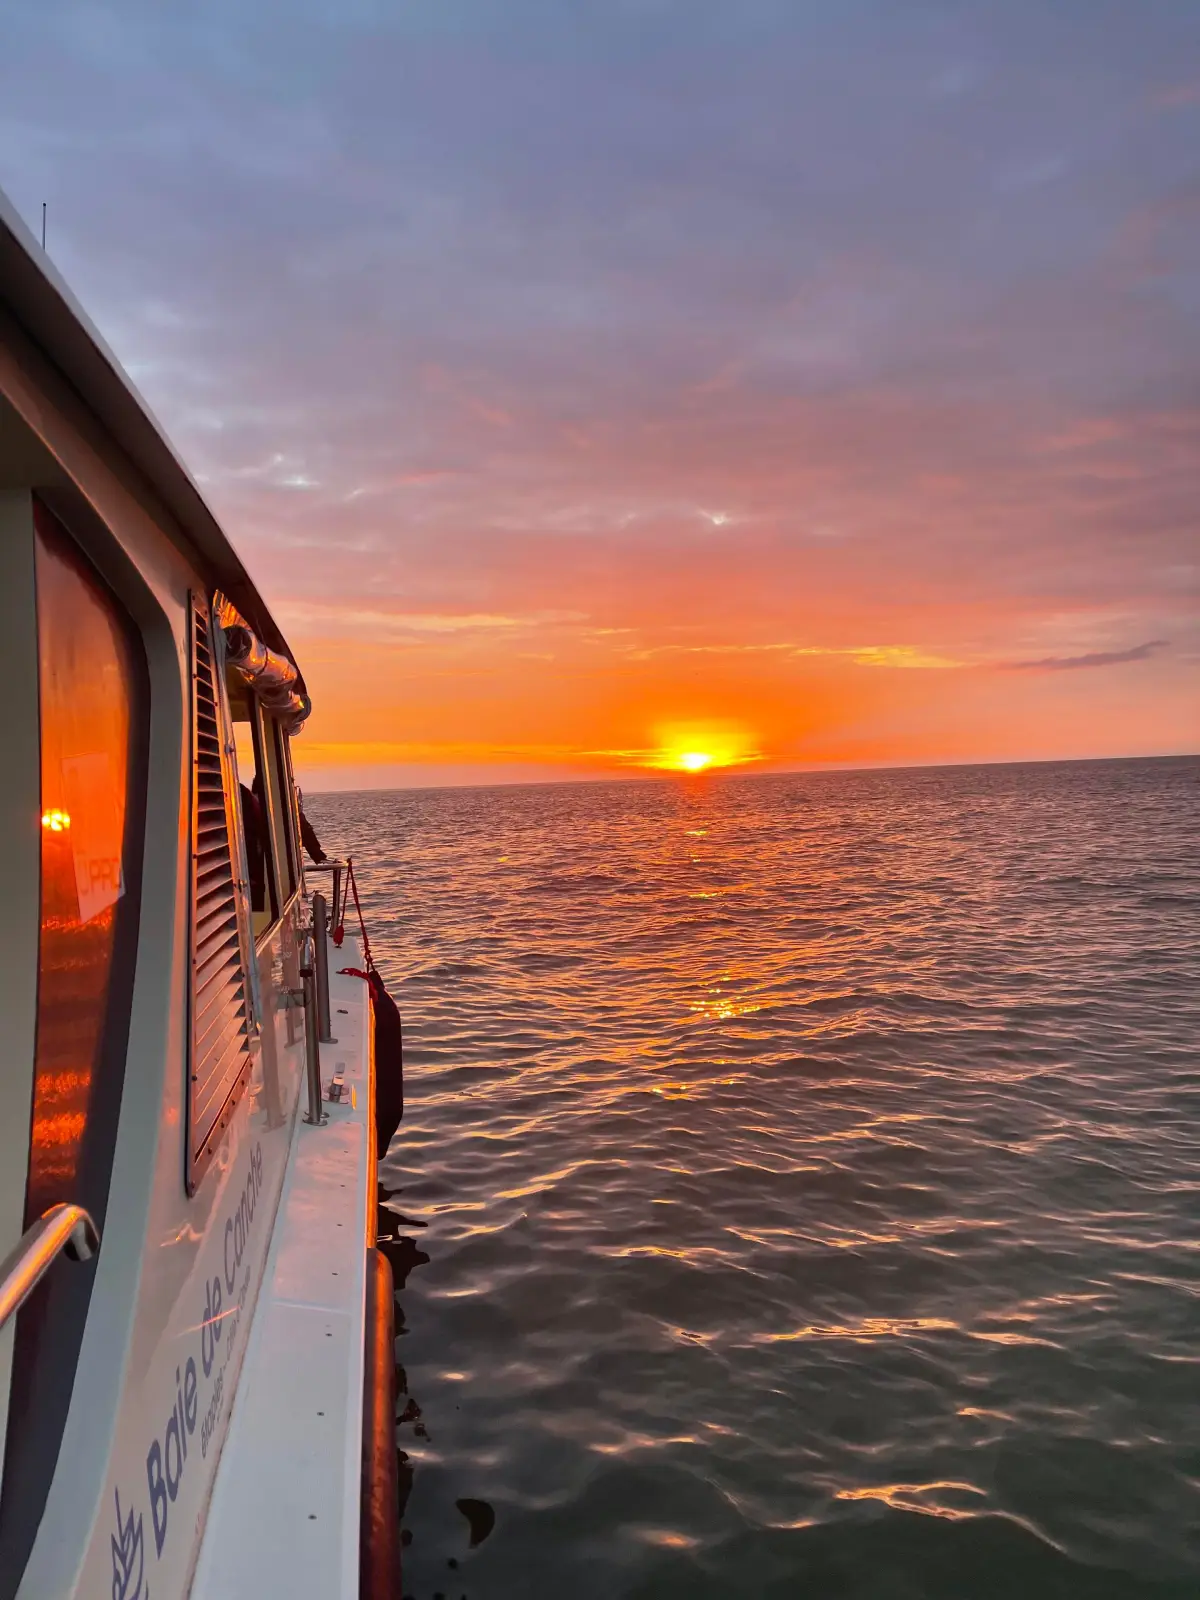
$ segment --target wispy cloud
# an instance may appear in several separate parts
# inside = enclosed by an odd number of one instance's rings
[[[585,614],[571,611],[542,611],[519,615],[509,615],[478,612],[392,611],[381,609],[364,609],[345,604],[304,601],[281,601],[276,609],[284,625],[298,634],[341,635],[352,634],[372,640],[401,635],[433,636],[539,630],[555,625],[583,621]]]
[[[957,668],[963,665],[961,661],[908,646],[866,646],[851,652],[857,665],[864,666],[898,669],[930,669],[937,670]]]
[[[962,667],[964,662],[910,645],[827,645],[801,644],[787,641],[769,642],[748,641],[716,643],[667,643],[631,649],[628,653],[636,659],[650,659],[657,656],[678,655],[749,656],[780,656],[796,658],[847,657],[857,666],[898,669],[947,669]]]
[[[1159,639],[1148,641],[1125,650],[1092,652],[1071,656],[1048,657],[1039,659],[1003,663],[1004,669],[1015,671],[1058,671],[1097,668],[1101,668],[1146,660],[1167,647],[1168,641]]]

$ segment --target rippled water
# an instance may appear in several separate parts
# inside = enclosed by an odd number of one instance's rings
[[[405,1013],[409,1107],[384,1169],[404,1233],[427,1254],[400,1294],[408,1407],[398,1435],[413,1470],[404,1589],[419,1600],[653,1597],[1153,1597],[1200,1595],[1200,762],[1177,760],[311,797],[328,846],[356,855],[378,957]],[[472,1551],[459,1497],[490,1503],[496,1528]]]

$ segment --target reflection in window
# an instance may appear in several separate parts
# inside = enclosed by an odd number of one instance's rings
[[[36,560],[41,728],[41,910],[35,1080],[26,1226],[57,1200],[75,1200],[81,1152],[105,1029],[119,908],[126,885],[126,817],[134,672],[129,644],[108,593],[51,519],[38,508]]]
[[[85,1205],[104,1232],[124,1074],[137,939],[145,774],[145,667],[135,638],[113,596],[42,505],[35,507],[35,562],[41,745],[41,897],[35,1064],[25,1226],[55,1203],[66,1201]],[[17,1315],[0,1503],[0,1578],[23,1570],[43,1514],[61,1443],[95,1276],[92,1265],[50,1270]]]

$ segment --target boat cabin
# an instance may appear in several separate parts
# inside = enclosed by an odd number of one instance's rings
[[[395,1460],[385,1389],[391,1381],[390,1294],[378,1278],[370,1009],[362,977],[333,973],[337,1037],[316,1038],[314,951],[319,938],[302,852],[291,748],[310,711],[303,675],[262,597],[150,413],[6,199],[0,195],[0,613],[5,781],[0,792],[0,878],[7,888],[0,984],[0,1094],[0,1600],[216,1596],[399,1594],[394,1550],[363,1547],[364,1506],[381,1491],[362,1463]],[[333,966],[358,969],[362,957],[349,939]]]

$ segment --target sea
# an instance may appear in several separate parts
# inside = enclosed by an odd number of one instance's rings
[[[416,1600],[783,1600],[1170,1600],[1200,1597],[1200,760],[1187,758],[310,795],[305,803],[329,851],[353,856],[373,953],[404,1015],[407,1113],[380,1169],[395,1273],[405,1592]]]

